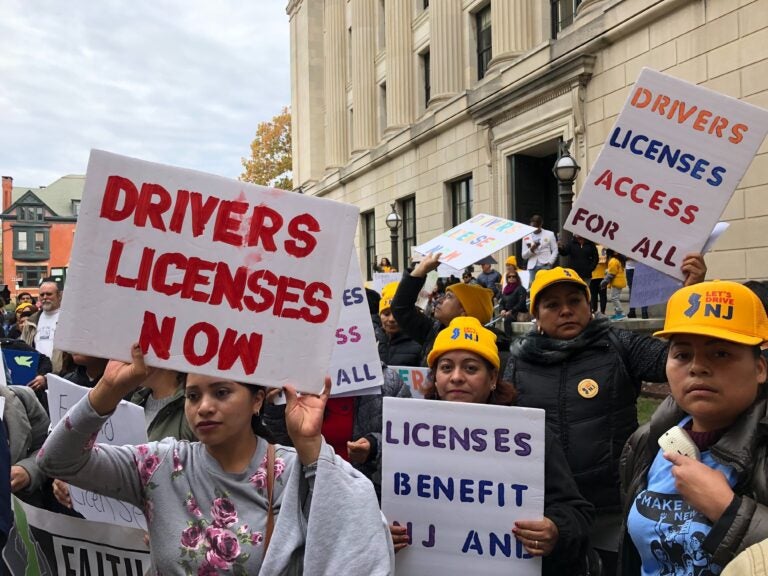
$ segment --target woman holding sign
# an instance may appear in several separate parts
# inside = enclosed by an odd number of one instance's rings
[[[543,557],[543,575],[578,575],[587,573],[587,536],[591,525],[593,508],[579,493],[562,451],[557,444],[554,435],[547,433],[545,451],[545,492],[544,517],[539,520],[517,521],[511,530],[530,555]],[[482,326],[477,319],[470,317],[456,317],[437,337],[428,358],[430,370],[430,385],[424,394],[427,399],[508,406],[514,404],[515,392],[510,385],[499,380],[500,363],[495,334]],[[407,545],[406,527],[391,525],[391,530],[396,551]]]
[[[539,272],[530,290],[530,310],[536,321],[534,329],[513,343],[503,379],[514,385],[518,393],[518,405],[545,409],[548,423],[556,433],[581,492],[596,508],[595,524],[591,536],[592,545],[600,552],[606,574],[614,574],[619,530],[622,518],[619,489],[618,464],[623,445],[638,425],[636,402],[642,381],[664,382],[667,345],[662,341],[627,330],[612,328],[609,318],[596,318],[591,314],[589,287],[574,270],[558,267]],[[703,280],[706,269],[701,255],[690,255],[684,261],[682,269],[689,283]]]
[[[651,420],[630,438],[622,456],[622,484],[626,516],[621,555],[622,575],[658,574],[663,561],[672,573],[695,576],[720,573],[734,556],[752,544],[768,538],[768,391],[766,384],[768,366],[759,346],[768,340],[768,317],[760,300],[749,288],[735,282],[715,281],[679,289],[668,302],[664,329],[654,335],[670,339],[666,371],[672,394],[658,407]]]
[[[296,449],[271,445],[261,437],[265,431],[258,416],[264,400],[264,391],[260,386],[242,384],[220,377],[189,374],[186,383],[185,415],[200,441],[193,443],[169,439],[144,445],[119,447],[95,444],[96,435],[122,398],[148,375],[139,345],[134,345],[132,365],[111,361],[102,379],[57,425],[38,456],[45,471],[83,488],[141,506],[146,514],[154,571],[164,574],[318,574],[391,574],[391,543],[370,481],[334,454],[319,435],[329,388],[328,379],[322,395],[298,395],[292,387],[286,386],[286,426]]]

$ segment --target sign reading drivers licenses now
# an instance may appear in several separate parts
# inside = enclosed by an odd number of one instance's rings
[[[382,509],[388,521],[406,527],[411,544],[396,555],[398,576],[420,575],[467,574],[532,576],[541,574],[541,559],[531,557],[510,531],[517,520],[542,520],[544,508],[544,472],[545,440],[544,411],[538,409],[386,397],[383,402],[382,461]]]
[[[56,338],[57,348],[84,354],[130,361],[131,344],[139,341],[150,365],[271,386],[292,384],[301,391],[318,393],[328,370],[359,210],[353,206],[92,150]]]
[[[566,221],[565,228],[666,274],[683,279],[680,267],[686,254],[700,252],[768,131],[768,111],[724,95],[645,68],[633,88],[580,192]]]

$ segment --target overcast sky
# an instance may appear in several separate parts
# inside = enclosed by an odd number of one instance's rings
[[[191,168],[235,178],[242,172],[241,157],[247,156],[258,122],[270,119],[290,102],[290,67],[289,22],[285,10],[287,0],[222,1],[200,0],[0,0],[0,174],[14,177],[14,185],[34,187],[49,184],[64,174],[85,174],[90,148],[98,148],[147,160]]]

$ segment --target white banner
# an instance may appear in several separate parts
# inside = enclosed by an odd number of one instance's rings
[[[631,92],[580,192],[566,221],[565,228],[676,278],[684,279],[680,267],[686,254],[700,252],[768,131],[768,111],[702,87],[644,68]]]
[[[129,361],[131,343],[140,341],[149,364],[181,371],[225,376],[234,380],[272,386],[290,383],[303,391],[318,392],[329,366],[340,302],[358,220],[358,209],[354,206],[92,150],[56,338],[57,349]],[[108,311],[108,318],[86,313],[95,310]]]
[[[541,574],[541,559],[529,556],[511,532],[515,520],[541,520],[544,508],[544,410],[384,397],[383,434],[382,510],[389,522],[406,526],[411,539],[410,545],[396,555],[397,576],[435,576],[447,574],[465,574],[533,576]]]

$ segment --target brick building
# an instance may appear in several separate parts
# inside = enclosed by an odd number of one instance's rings
[[[362,212],[357,242],[363,271],[370,269],[377,256],[390,256],[390,237],[384,221],[393,201],[404,220],[398,247],[400,263],[409,257],[410,247],[433,237],[472,214],[484,212],[525,221],[533,210],[544,214],[546,228],[559,229],[557,186],[551,171],[561,141],[571,142],[571,152],[582,168],[574,189],[579,190],[642,67],[647,66],[768,109],[768,0],[324,0],[291,0],[287,7],[291,25],[292,100],[294,184],[305,193],[356,204]],[[763,231],[768,223],[768,144],[764,142],[723,216],[731,225],[707,259],[711,277],[734,279],[768,278],[768,242]]]
[[[37,188],[13,187],[13,177],[2,176],[2,245],[3,281],[14,295],[19,291],[27,291],[36,296],[39,282],[45,276],[59,277],[63,283],[66,277],[85,177],[81,175],[69,175],[58,179],[50,185]]]

